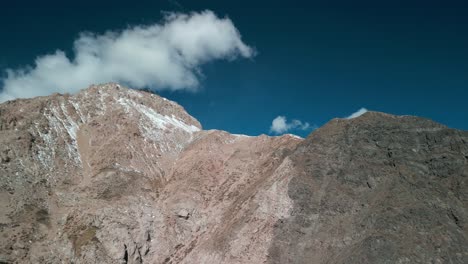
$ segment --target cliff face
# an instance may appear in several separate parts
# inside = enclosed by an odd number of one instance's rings
[[[417,261],[439,263],[468,263],[468,132],[453,130],[421,118],[372,113],[350,120],[334,119],[304,140],[288,134],[280,137],[234,135],[218,130],[202,130],[200,124],[179,105],[153,94],[127,89],[114,83],[88,88],[75,95],[56,95],[0,104],[0,261],[8,263],[303,263],[413,263]]]

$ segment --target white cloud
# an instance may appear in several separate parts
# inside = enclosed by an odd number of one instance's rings
[[[305,130],[309,129],[310,128],[310,124],[306,122],[304,124],[302,121],[298,120],[295,119],[290,122],[287,121],[286,117],[282,116],[277,116],[272,122],[272,126],[271,124],[270,131],[271,133],[280,134],[287,132],[294,129]]]
[[[59,50],[47,55],[39,56],[35,61],[34,65],[18,69],[7,69],[6,76],[3,80],[3,89],[0,94],[0,102],[11,99],[47,95],[55,92],[66,93],[73,93],[92,84],[108,82],[120,82],[135,88],[142,88],[149,87],[155,90],[196,90],[199,85],[199,79],[202,75],[200,68],[202,64],[217,59],[226,59],[231,60],[240,56],[248,58],[254,56],[254,50],[242,42],[239,32],[229,18],[218,18],[211,10],[202,12],[186,14],[170,13],[165,16],[163,23],[146,26],[136,26],[120,31],[109,31],[104,34],[81,33],[74,43],[74,57],[70,58],[63,51]]]
[[[362,115],[367,112],[369,111],[365,108],[360,108],[359,110],[351,114],[350,116],[346,117],[346,119],[350,119],[358,117]]]

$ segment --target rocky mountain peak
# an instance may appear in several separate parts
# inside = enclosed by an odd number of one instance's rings
[[[202,130],[200,123],[177,104],[154,94],[130,89],[114,83],[92,86],[73,95],[55,95],[10,101],[0,105],[0,262],[7,263],[345,263],[468,263],[468,231],[468,132],[451,129],[424,118],[368,112],[354,119],[334,119],[312,133],[305,139],[290,135],[274,137],[263,135],[256,137],[232,134],[217,130]]]

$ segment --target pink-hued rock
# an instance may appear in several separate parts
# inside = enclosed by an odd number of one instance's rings
[[[221,131],[203,131],[199,122],[185,112],[180,105],[150,93],[132,90],[110,83],[85,89],[75,95],[59,95],[7,102],[0,106],[1,122],[0,138],[2,151],[1,212],[2,237],[0,241],[0,260],[7,262],[32,263],[125,263],[233,263],[260,262],[265,261],[273,226],[279,218],[288,216],[291,204],[287,194],[288,177],[291,165],[286,156],[302,139],[288,135],[279,137],[234,135]]]
[[[0,263],[309,263],[468,263],[468,132],[451,129],[426,119],[370,112],[353,119],[334,119],[304,139],[291,135],[274,137],[235,135],[216,130],[202,130],[200,123],[177,104],[154,94],[129,89],[113,83],[89,87],[74,95],[55,95],[6,102],[0,105]]]

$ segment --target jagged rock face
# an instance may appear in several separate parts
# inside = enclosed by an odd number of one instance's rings
[[[56,95],[0,104],[0,262],[13,263],[353,263],[357,262],[372,263],[468,263],[468,134],[420,118],[392,116],[380,113],[369,113],[352,120],[335,119],[314,132],[305,140],[289,135],[279,137],[234,135],[218,130],[202,130],[200,124],[179,105],[153,94],[126,89],[114,83],[87,88],[76,95]]]
[[[293,136],[273,137],[250,137],[218,131],[202,131],[199,123],[177,104],[152,94],[127,89],[114,84],[91,87],[73,96],[57,95],[26,100],[17,100],[0,105],[0,174],[1,220],[0,260],[4,262],[34,263],[205,263],[263,261],[266,257],[273,226],[278,219],[287,216],[291,205],[287,192],[289,162],[285,158],[302,139]]]

